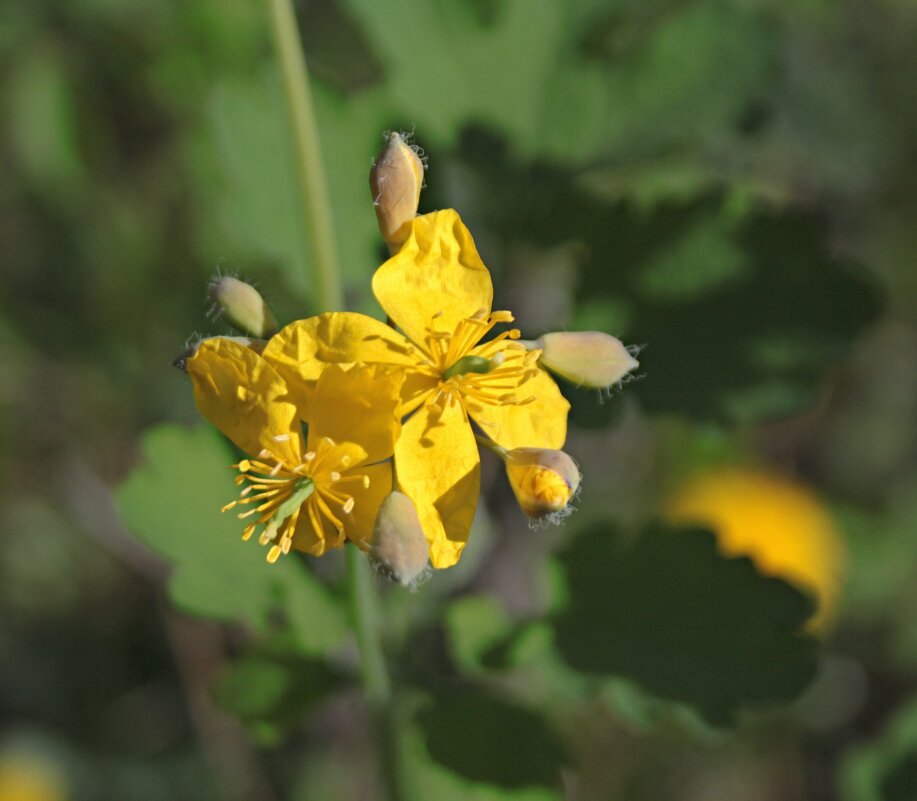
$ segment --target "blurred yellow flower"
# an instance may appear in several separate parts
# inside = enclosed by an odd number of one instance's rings
[[[668,499],[665,509],[668,519],[675,523],[705,525],[715,532],[721,550],[729,556],[749,556],[762,573],[784,579],[814,594],[818,610],[810,622],[812,630],[823,630],[836,610],[841,590],[845,553],[843,541],[825,506],[811,490],[786,478],[763,472],[737,468],[718,468],[689,477]]]
[[[42,759],[11,753],[0,755],[0,801],[66,801],[68,793],[57,771]]]
[[[244,529],[243,539],[249,539],[259,525],[261,545],[271,544],[267,557],[270,563],[294,548],[316,555],[342,545],[346,537],[360,545],[370,536],[379,506],[392,489],[390,460],[400,425],[399,416],[401,372],[387,367],[328,367],[307,398],[290,388],[268,362],[247,346],[227,338],[203,340],[185,362],[199,411],[252,458],[239,461],[236,485],[244,485],[239,498],[222,508],[248,507],[237,515],[243,520],[254,518]],[[303,435],[301,421],[308,423],[308,436]]]
[[[390,364],[404,369],[401,415],[410,415],[395,446],[397,485],[414,503],[430,547],[431,563],[439,569],[456,563],[467,540],[479,493],[479,455],[470,418],[499,446],[509,449],[520,447],[560,448],[565,441],[568,405],[551,377],[537,365],[540,350],[526,351],[515,328],[481,342],[497,324],[513,322],[509,311],[491,311],[493,292],[491,278],[476,249],[472,237],[454,210],[445,210],[415,218],[401,250],[378,269],[373,278],[374,295],[403,334],[371,317],[347,312],[329,313],[291,324],[272,337],[262,355],[300,396],[307,399],[329,363]]]

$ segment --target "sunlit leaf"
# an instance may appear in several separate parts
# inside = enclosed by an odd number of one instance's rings
[[[173,602],[192,613],[224,620],[242,620],[260,631],[269,629],[271,613],[285,609],[303,648],[317,652],[338,644],[346,634],[344,607],[303,566],[295,555],[270,566],[255,542],[241,542],[239,521],[231,514],[220,514],[219,508],[237,494],[228,465],[234,461],[229,450],[213,431],[204,427],[189,429],[164,424],[147,432],[142,443],[143,460],[117,492],[118,503],[126,523],[143,542],[170,561],[173,567],[169,588]]]

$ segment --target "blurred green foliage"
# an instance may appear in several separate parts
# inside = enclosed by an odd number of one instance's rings
[[[493,462],[484,462],[486,504],[463,562],[412,596],[379,582],[378,601],[405,715],[406,753],[419,798],[535,801],[574,799],[789,801],[894,801],[914,797],[914,493],[917,458],[917,291],[913,218],[917,207],[917,9],[910,0],[640,0],[303,0],[296,5],[310,65],[349,307],[378,315],[367,279],[382,257],[365,178],[383,128],[413,129],[430,158],[423,208],[457,207],[471,229],[505,301],[531,336],[558,328],[601,328],[642,346],[643,377],[606,403],[576,388],[570,444],[586,474],[581,508],[562,530],[528,530]],[[184,377],[167,365],[190,334],[228,332],[205,316],[204,286],[217,269],[254,279],[283,322],[316,312],[287,122],[262,4],[254,0],[39,0],[5,4],[0,25],[3,291],[0,295],[0,500],[5,508],[0,575],[0,758],[26,742],[57,767],[73,799],[371,799],[377,784],[366,713],[350,688],[356,671],[336,559],[286,561],[270,568],[219,507],[233,497],[230,448],[199,424]],[[706,465],[735,460],[765,464],[813,484],[836,510],[850,554],[845,609],[819,652],[799,630],[810,608],[797,589],[716,553],[707,535],[657,528],[660,500],[676,478]]]

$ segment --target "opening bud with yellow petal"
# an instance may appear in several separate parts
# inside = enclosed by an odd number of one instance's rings
[[[526,345],[532,349],[537,348],[543,350],[538,362],[551,371],[576,384],[592,388],[606,388],[618,382],[627,374],[638,367],[639,363],[619,339],[602,332],[591,331],[587,332],[561,332],[549,333]]]
[[[572,511],[570,504],[580,486],[581,474],[574,460],[565,451],[536,448],[515,448],[502,454],[510,484],[521,508],[526,515],[537,520],[554,517],[554,522]]]
[[[423,531],[415,506],[408,496],[398,491],[392,491],[381,504],[370,539],[366,544],[366,552],[376,570],[383,575],[407,588],[414,590],[429,576],[429,545]]]
[[[370,186],[381,235],[393,253],[397,252],[410,233],[410,223],[416,217],[424,175],[424,164],[415,151],[398,132],[387,133],[387,142],[374,161],[370,174]]]
[[[208,286],[208,295],[216,310],[217,316],[222,316],[236,329],[251,336],[259,338],[268,338],[278,331],[277,321],[259,292],[251,285],[234,277],[223,276],[214,278]]]

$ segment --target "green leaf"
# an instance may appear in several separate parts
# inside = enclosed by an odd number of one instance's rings
[[[912,697],[898,710],[882,732],[872,742],[852,748],[845,756],[840,768],[839,783],[843,801],[912,801],[917,795],[917,698]]]
[[[587,162],[597,155],[676,146],[699,137],[719,137],[742,116],[748,96],[768,85],[775,46],[767,21],[733,4],[702,1],[682,4],[658,3],[650,16],[626,7],[609,12],[606,5],[589,0],[556,3],[549,0],[506,0],[482,16],[471,4],[424,0],[397,0],[382,4],[367,0],[346,0],[353,17],[362,23],[385,70],[385,86],[405,119],[415,122],[423,140],[449,146],[465,124],[482,123],[509,138],[520,153]],[[640,16],[637,34],[626,49],[606,46],[626,26]]]
[[[12,144],[25,170],[36,183],[51,194],[58,194],[74,188],[85,172],[77,135],[77,117],[73,91],[70,81],[72,66],[66,63],[62,53],[52,46],[42,44],[17,59],[17,69],[11,73],[11,82],[7,91],[10,110],[10,131]]]
[[[231,664],[219,680],[215,690],[215,696],[218,703],[242,721],[263,744],[275,744],[286,731],[301,721],[317,703],[343,688],[347,683],[346,679],[319,660],[304,658],[289,649],[274,647],[264,647],[245,655]]]
[[[304,649],[317,652],[338,645],[347,633],[344,608],[295,557],[282,559],[275,565],[266,564],[263,552],[253,542],[242,543],[240,523],[233,514],[220,514],[220,507],[237,495],[231,469],[232,453],[213,430],[203,427],[188,429],[167,424],[147,431],[142,443],[143,460],[117,492],[117,502],[127,524],[142,541],[174,565],[168,588],[173,602],[190,612],[223,620],[242,620],[260,631],[269,631],[272,612],[284,609]]]
[[[218,196],[227,233],[249,249],[252,257],[275,261],[284,268],[290,285],[302,299],[311,284],[311,256],[286,105],[276,71],[269,67],[261,75],[222,84],[213,97],[212,112],[215,135],[221,151],[225,183]],[[344,278],[359,294],[356,305],[368,304],[368,280],[378,263],[380,241],[368,183],[369,161],[381,144],[386,120],[379,92],[372,92],[346,97],[316,82],[313,95],[333,216],[339,261]],[[289,311],[297,316],[306,316],[302,308]]]
[[[631,542],[615,531],[600,526],[578,537],[561,557],[569,590],[569,606],[554,619],[557,648],[568,663],[582,672],[627,677],[658,696],[693,704],[712,722],[726,722],[744,705],[788,701],[800,693],[814,675],[816,656],[815,640],[799,632],[814,608],[812,601],[784,581],[759,575],[749,558],[726,558],[717,551],[714,535],[703,530],[675,529],[654,525]]]
[[[466,137],[459,155],[478,187],[472,231],[485,241],[500,241],[505,251],[521,240],[547,249],[573,241],[587,245],[577,284],[577,303],[583,303],[581,325],[594,325],[628,342],[648,346],[639,354],[643,379],[626,390],[652,413],[679,414],[705,421],[751,422],[791,415],[815,400],[827,370],[847,354],[855,340],[877,317],[884,306],[877,281],[861,267],[833,256],[826,224],[819,216],[799,207],[771,208],[760,205],[739,208],[720,192],[641,210],[626,202],[603,203],[584,193],[570,172],[541,166],[523,167],[500,153],[499,141],[479,131]],[[583,426],[607,425],[618,404],[601,407],[586,399],[573,403],[572,419]],[[528,331],[535,338],[543,331]]]
[[[560,771],[564,758],[562,746],[541,717],[531,711],[481,689],[468,686],[451,685],[439,687],[431,703],[421,709],[416,718],[425,735],[428,754],[440,764],[473,781],[509,788],[541,787],[556,788],[560,782]]]
[[[479,669],[488,649],[498,643],[510,630],[512,623],[504,608],[497,599],[491,596],[482,595],[461,598],[450,604],[446,611],[445,625],[449,638],[453,659],[462,669],[473,672]]]

